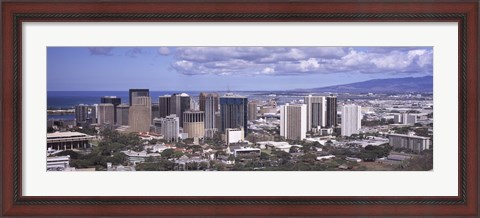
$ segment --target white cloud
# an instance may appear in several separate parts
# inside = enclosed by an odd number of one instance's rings
[[[207,74],[218,75],[292,75],[315,74],[348,73],[360,73],[371,74],[375,73],[408,74],[416,73],[425,74],[432,74],[433,49],[429,48],[410,47],[384,47],[374,48],[354,47],[350,48],[346,47],[182,47],[176,49],[173,55],[175,60],[172,65],[173,70],[188,75],[203,75]]]

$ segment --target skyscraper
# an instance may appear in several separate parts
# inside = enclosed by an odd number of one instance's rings
[[[114,123],[114,105],[110,103],[101,103],[103,104],[98,104],[97,109],[98,124],[102,125],[108,124],[113,125]]]
[[[117,121],[116,118],[117,118],[116,114],[116,110],[117,106],[121,104],[121,98],[114,96],[103,96],[105,97],[101,97],[101,103],[109,103],[114,105],[114,123],[118,122]]]
[[[287,139],[294,140],[302,140],[306,138],[307,118],[307,106],[304,104],[290,105],[287,103],[286,105],[282,105],[280,109],[280,135]]]
[[[183,127],[183,113],[186,111],[191,109],[190,106],[190,104],[191,100],[189,95],[185,93],[178,94],[177,92],[177,94],[173,94],[171,97],[171,109],[170,113],[172,114],[176,114],[177,118],[178,116],[180,120],[180,127]]]
[[[121,104],[117,106],[116,113],[116,124],[119,125],[128,125],[129,110],[129,106],[125,104]]]
[[[89,106],[88,105],[80,104],[75,106],[75,115],[76,125],[80,125],[80,124],[85,122],[87,118],[88,114],[88,110]]]
[[[91,106],[83,104],[80,104],[75,106],[75,115],[76,125],[79,125],[96,123],[97,121],[96,106]]]
[[[351,105],[345,105],[342,107],[341,124],[341,135],[344,136],[349,136],[353,134],[358,134],[361,127],[361,106]]]
[[[248,115],[247,119],[250,121],[255,121],[257,118],[257,102],[255,101],[249,101],[248,104]]]
[[[161,122],[160,127],[161,125],[161,132],[164,137],[164,139],[168,142],[174,142],[178,141],[179,133],[180,135],[179,128],[180,130],[179,123],[179,118],[174,114],[173,114],[164,118],[160,118]]]
[[[151,106],[151,116],[152,122],[153,124],[153,119],[156,118],[160,117],[159,116],[159,103],[152,103]]]
[[[150,97],[142,96],[140,97],[136,97],[133,99],[132,105],[129,110],[129,120],[128,122],[130,127],[130,131],[135,132],[147,132],[150,130],[151,118],[151,101]]]
[[[199,95],[199,110],[201,111],[205,111],[206,113],[207,103],[207,99],[209,96],[212,101],[213,99],[213,102],[211,102],[211,105],[214,105],[213,110],[214,108],[214,112],[216,112],[220,109],[218,109],[219,101],[219,97],[218,93],[207,93],[201,92]]]
[[[184,133],[188,133],[188,137],[191,138],[203,138],[205,134],[204,122],[205,114],[203,111],[185,111],[183,114],[184,118],[183,119],[183,131]]]
[[[159,96],[159,117],[157,118],[163,118],[171,114],[171,95],[165,95],[163,96]]]
[[[225,132],[225,129],[230,128],[243,128],[245,136],[247,133],[247,110],[248,98],[230,93],[228,93],[224,96],[220,97],[221,129],[222,132]]]
[[[215,113],[218,112],[219,97],[217,93],[213,93],[209,94],[205,93],[200,93],[199,99],[200,105],[200,111],[204,111],[205,113],[205,128],[207,129],[211,129],[215,128]]]
[[[330,128],[332,127],[336,127],[337,125],[337,97],[335,96],[327,96],[326,99],[326,105],[327,103],[326,112],[326,127]]]
[[[324,96],[314,96],[310,95],[305,97],[304,96],[304,101],[307,107],[307,131],[309,131],[313,128],[321,127],[325,127],[326,125],[326,114],[327,112],[326,107],[327,109],[326,101]]]
[[[130,89],[129,92],[129,105],[132,106],[133,100],[135,97],[146,96],[150,96],[149,93],[149,89]]]

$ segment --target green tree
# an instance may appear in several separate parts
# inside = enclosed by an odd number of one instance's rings
[[[162,151],[161,156],[167,159],[169,159],[173,157],[174,153],[175,150],[173,149],[164,149],[166,150]]]
[[[264,152],[261,152],[260,157],[261,160],[269,160],[270,159],[270,155]]]
[[[65,156],[69,155],[71,159],[78,159],[81,155],[78,153],[74,151],[70,150],[65,150],[60,152],[54,155],[57,156]]]
[[[179,158],[183,156],[185,154],[181,151],[179,151],[175,150],[173,153],[173,157],[178,159]]]
[[[304,154],[301,158],[302,161],[310,164],[314,164],[316,160],[317,156],[316,158],[316,155],[308,153],[309,154]]]
[[[199,166],[199,170],[204,170],[208,169],[208,165],[210,165],[206,162],[200,162]]]
[[[106,161],[109,162],[110,162],[114,165],[120,165],[118,164],[125,165],[128,160],[128,156],[121,152],[116,152],[110,157],[108,157]]]

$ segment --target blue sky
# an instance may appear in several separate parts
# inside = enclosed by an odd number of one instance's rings
[[[131,88],[146,88],[159,91],[221,91],[229,89],[233,91],[262,90],[280,90],[321,87],[363,81],[371,79],[433,75],[433,47],[428,47],[47,47],[47,91],[125,91]]]

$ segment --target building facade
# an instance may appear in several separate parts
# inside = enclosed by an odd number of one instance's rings
[[[136,97],[148,97],[150,96],[149,89],[130,89],[129,92],[129,104],[131,107],[133,103],[133,99]]]
[[[58,150],[69,150],[83,148],[90,148],[91,146],[90,141],[94,139],[95,137],[83,133],[75,132],[57,132],[53,133],[47,133],[47,150],[51,149]]]
[[[114,123],[116,123],[117,122],[116,117],[117,119],[116,110],[117,106],[121,104],[121,98],[120,98],[116,96],[103,96],[105,97],[101,97],[101,103],[108,103],[113,104],[114,108]]]
[[[218,93],[207,93],[201,92],[199,95],[199,110],[202,111],[207,111],[207,105],[210,105],[212,107],[213,111],[213,113],[219,111],[219,107],[218,109],[219,103],[219,97]],[[207,102],[207,98],[210,98],[210,103]]]
[[[326,126],[324,126],[330,128],[332,127],[336,127],[338,123],[337,122],[337,97],[335,96],[327,96],[326,99],[326,105],[327,103],[326,112]]]
[[[221,126],[220,130],[225,133],[226,128],[243,128],[245,136],[247,133],[247,110],[248,98],[242,96],[236,95],[230,94],[232,93],[228,93],[224,96],[220,97],[220,106]]]
[[[158,118],[162,118],[166,117],[171,114],[171,95],[166,95],[162,96],[159,96],[159,114]]]
[[[214,129],[215,127],[216,118],[215,113],[219,111],[219,97],[217,93],[200,93],[199,98],[199,103],[200,111],[204,111],[205,113],[205,129]]]
[[[79,125],[96,123],[97,121],[96,106],[91,106],[83,104],[80,104],[75,106],[75,117],[76,123],[75,125],[79,126]]]
[[[287,103],[288,104],[280,106],[280,135],[287,139],[294,140],[302,140],[306,138],[307,120],[307,106],[304,104],[291,105]]]
[[[311,95],[304,97],[304,102],[307,106],[307,131],[313,130],[311,129],[313,128],[324,127],[326,126],[326,116],[327,112],[326,108],[326,98],[323,96],[314,96]]]
[[[117,106],[116,111],[116,124],[119,125],[128,125],[129,113],[129,106],[125,104],[121,104]]]
[[[188,134],[189,139],[190,138],[203,138],[205,134],[205,126],[204,122],[205,118],[205,113],[202,111],[187,111],[183,113],[184,118],[183,119],[183,132]]]
[[[173,114],[164,118],[160,118],[161,133],[164,137],[164,139],[168,142],[177,142],[180,135],[180,128],[179,123],[180,121],[178,117],[174,114]]]
[[[416,136],[411,133],[407,134],[390,134],[388,135],[390,147],[391,146],[395,148],[406,148],[416,152],[421,152],[421,151],[430,149],[430,138],[428,137]]]
[[[345,105],[342,107],[341,124],[341,135],[344,136],[350,136],[353,134],[358,134],[361,127],[361,117],[362,119],[361,110],[361,106],[353,105]]]
[[[171,114],[175,114],[180,120],[180,127],[183,127],[183,113],[186,111],[190,110],[191,97],[187,94],[186,93],[183,93],[179,94],[173,94],[171,97]]]
[[[97,113],[98,123],[101,125],[112,125],[114,124],[115,116],[115,109],[113,104],[109,103],[101,103],[103,104],[98,104],[97,109]]]
[[[227,145],[230,145],[232,143],[236,143],[244,141],[244,129],[242,128],[227,128],[225,131],[225,141]]]
[[[136,97],[133,99],[132,105],[129,109],[129,120],[128,122],[130,127],[130,131],[135,132],[148,132],[150,129],[150,125],[152,121],[151,116],[151,98],[146,96],[142,96],[140,97]]]
[[[257,105],[258,107],[257,101],[249,101],[248,104],[248,113],[247,120],[250,121],[255,121],[257,118]]]
[[[159,103],[152,103],[151,106],[151,116],[152,122],[153,124],[153,119],[155,118],[159,118]]]

